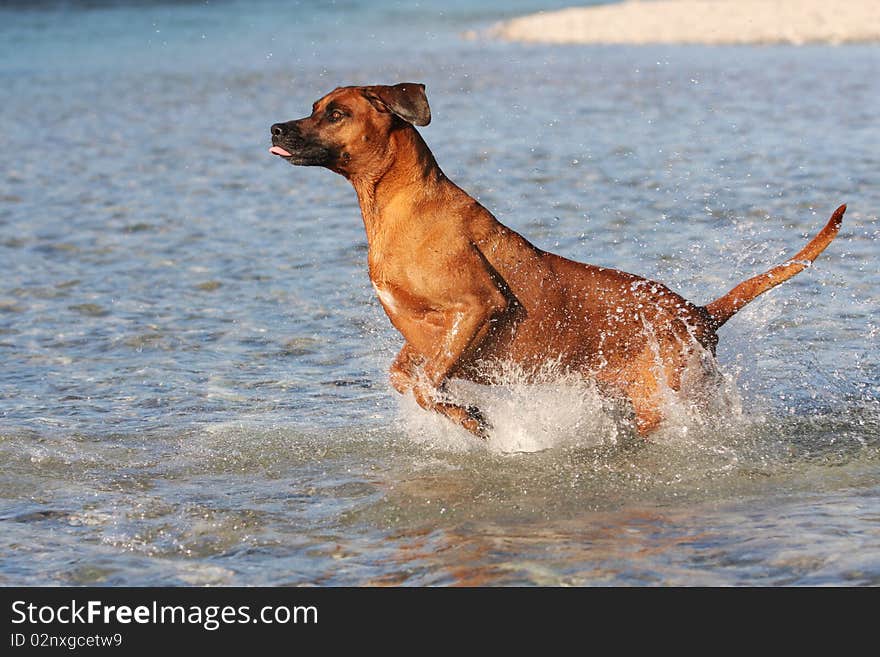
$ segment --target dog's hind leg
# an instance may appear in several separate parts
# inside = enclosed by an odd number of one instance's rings
[[[630,397],[635,413],[635,422],[637,431],[643,439],[658,428],[663,418],[656,396],[652,397],[640,397],[632,396]]]
[[[661,346],[646,346],[643,351],[630,360],[624,369],[619,373],[618,384],[631,402],[635,413],[635,422],[638,433],[643,438],[659,428],[664,415],[661,409],[663,389],[676,391],[680,389],[684,355],[680,347],[676,349],[674,343]]]
[[[663,415],[660,409],[660,385],[654,368],[648,363],[640,363],[641,358],[637,357],[627,369],[626,376],[626,381],[621,383],[622,390],[631,403],[635,414],[635,423],[638,434],[643,438],[657,429],[663,419]],[[639,367],[639,363],[647,366]]]

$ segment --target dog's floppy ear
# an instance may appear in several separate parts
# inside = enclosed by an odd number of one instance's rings
[[[417,126],[425,126],[429,124],[431,119],[431,113],[425,93],[425,85],[420,83],[410,83],[406,82],[391,86],[379,85],[363,87],[363,94],[379,112],[391,112],[407,122]]]

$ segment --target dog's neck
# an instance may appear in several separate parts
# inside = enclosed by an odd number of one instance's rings
[[[433,194],[436,187],[447,181],[430,150],[418,132],[411,125],[392,131],[385,152],[378,166],[363,174],[347,175],[357,194],[369,243],[373,242],[382,229],[392,207],[394,216],[407,215],[412,218],[417,218],[416,206],[424,196]]]

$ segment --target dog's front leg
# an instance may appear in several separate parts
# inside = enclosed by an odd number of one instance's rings
[[[416,400],[423,408],[443,414],[481,439],[486,439],[490,426],[479,409],[473,406],[465,406],[436,401],[437,394],[442,391],[448,379],[459,367],[473,358],[479,353],[480,346],[492,330],[492,321],[500,318],[507,306],[507,301],[501,292],[493,288],[487,295],[469,295],[462,301],[443,311],[444,327],[442,342],[435,354],[424,361],[424,377],[416,380],[412,388]]]
[[[415,387],[418,382],[417,377],[417,369],[423,365],[425,361],[424,357],[417,351],[412,346],[409,342],[406,342],[389,369],[390,382],[397,392],[404,395],[410,392]]]
[[[389,370],[391,385],[400,393],[404,395],[412,392],[417,402],[423,409],[441,413],[484,440],[489,426],[479,409],[473,406],[464,407],[449,403],[437,402],[435,398],[438,388],[429,380],[425,380],[426,375],[418,370],[425,365],[425,358],[414,349],[409,343],[405,343]]]

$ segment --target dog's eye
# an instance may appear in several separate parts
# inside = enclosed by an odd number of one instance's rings
[[[327,117],[328,121],[332,123],[335,123],[341,120],[344,116],[343,112],[337,109],[329,113]]]

